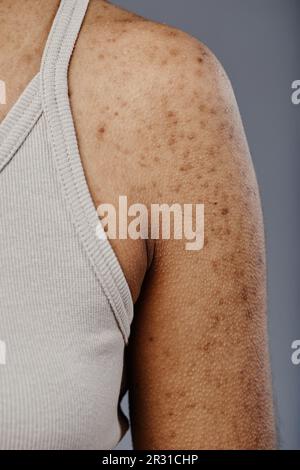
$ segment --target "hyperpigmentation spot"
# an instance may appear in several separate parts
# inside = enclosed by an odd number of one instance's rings
[[[176,57],[179,55],[179,50],[174,48],[170,49],[170,54],[171,56]]]
[[[221,210],[221,214],[224,216],[228,215],[229,213],[229,209],[228,208],[224,208]]]
[[[181,165],[179,169],[182,172],[187,172],[191,170],[193,170],[194,167],[193,166],[191,163],[186,163],[188,164]]]
[[[98,138],[102,139],[106,131],[106,130],[105,126],[101,126],[98,130],[97,134]]]

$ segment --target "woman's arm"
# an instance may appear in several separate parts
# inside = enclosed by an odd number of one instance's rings
[[[168,204],[201,203],[205,204],[205,245],[202,251],[185,251],[186,241],[155,241],[153,259],[136,310],[128,357],[130,384],[130,405],[134,447],[138,449],[259,449],[274,448],[276,441],[267,336],[265,260],[264,236],[261,208],[255,175],[234,95],[224,71],[213,55],[193,38],[177,44],[180,50],[185,47],[185,60],[170,73],[169,82],[173,86],[161,91],[163,100],[169,112],[160,124],[159,149],[169,148],[168,157],[162,159],[157,172],[160,201]]]

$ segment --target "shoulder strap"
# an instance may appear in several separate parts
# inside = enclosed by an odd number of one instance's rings
[[[63,191],[76,232],[94,270],[96,276],[109,302],[125,341],[127,343],[130,331],[130,326],[133,316],[133,304],[130,290],[120,265],[108,240],[104,237],[100,241],[96,231],[99,227],[99,219],[89,191],[81,161],[68,93],[68,69],[73,50],[90,0],[62,0],[47,42],[43,57],[41,71],[41,86],[42,104],[51,141],[55,162]]]
[[[89,2],[89,0],[61,0],[60,5],[53,23],[45,48],[43,55],[41,69],[41,76],[46,83],[44,84],[47,88],[47,82],[49,82],[51,76],[55,73],[62,75],[67,73],[68,67],[75,43],[85,16]]]

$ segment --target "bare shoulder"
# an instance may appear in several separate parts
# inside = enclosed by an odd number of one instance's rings
[[[175,28],[150,21],[116,7],[106,2],[92,0],[72,64],[70,85],[75,86],[82,103],[91,109],[91,118],[95,117],[95,123],[102,132],[101,138],[112,137],[122,118],[122,127],[127,139],[127,149],[131,154],[138,153],[144,160],[140,166],[141,172],[151,162],[152,172],[156,169],[160,173],[164,166],[169,169],[170,159],[179,158],[180,167],[188,167],[192,164],[187,157],[195,155],[195,145],[213,138],[209,134],[218,127],[220,138],[226,132],[232,134],[232,120],[237,118],[236,105],[229,81],[221,65],[212,52],[199,40]],[[128,140],[131,135],[132,149]],[[151,145],[144,145],[147,140]]]
[[[106,3],[93,0],[80,38],[71,76],[71,90],[76,87],[77,96],[73,101],[78,116],[82,116],[79,126],[82,137],[89,136],[89,148],[83,149],[83,159],[100,175],[114,173],[114,194],[128,194],[132,201],[148,204],[155,202],[206,202],[218,219],[217,204],[226,216],[229,203],[237,216],[250,204],[254,211],[259,211],[260,204],[251,159],[238,108],[230,82],[219,60],[201,41],[177,29],[147,20]],[[97,199],[107,199],[107,194],[99,194]],[[225,199],[227,207],[222,207]]]
[[[151,80],[159,80],[169,79],[170,72],[174,78],[185,78],[181,75],[186,71],[190,84],[194,81],[199,82],[200,78],[210,83],[209,77],[202,72],[214,72],[212,73],[222,72],[222,68],[212,52],[198,39],[174,27],[152,21],[103,1],[97,0],[92,0],[83,29],[81,42],[88,50],[85,58],[95,59],[93,65],[100,68],[107,63],[119,69],[120,73],[124,75],[130,69],[136,72],[140,70],[143,74],[143,83],[149,84]],[[170,82],[166,82],[169,88]]]

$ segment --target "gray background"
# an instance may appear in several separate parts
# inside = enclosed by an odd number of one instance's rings
[[[299,229],[299,193],[300,107],[291,104],[291,83],[300,77],[300,0],[117,0],[111,2],[146,17],[175,26],[199,38],[211,48],[223,64],[232,81],[241,110],[260,186],[264,210],[267,241],[269,280],[269,318],[275,397],[277,402],[281,447],[285,449],[300,449],[300,368],[291,364],[291,343],[296,339],[300,339],[299,290],[298,286],[300,270]],[[123,449],[132,448],[129,432],[118,448]],[[123,406],[127,410],[127,399]]]

